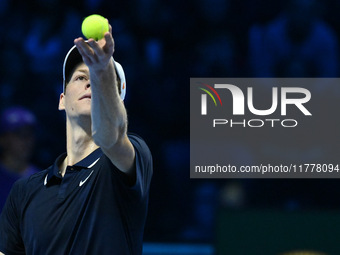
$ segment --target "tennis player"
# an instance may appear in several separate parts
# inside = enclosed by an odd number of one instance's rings
[[[47,169],[15,183],[7,200],[0,218],[0,254],[10,255],[15,254],[42,255],[84,255],[94,254],[109,255],[142,254],[142,241],[147,209],[149,189],[152,173],[152,156],[144,140],[135,134],[127,134],[127,114],[123,102],[126,91],[125,75],[121,65],[114,61],[112,56],[114,52],[114,42],[110,25],[110,32],[105,33],[105,37],[97,42],[92,39],[85,41],[81,38],[74,39],[75,44],[68,53],[64,61],[63,72],[64,86],[59,103],[59,109],[66,112],[66,136],[67,145],[66,152],[58,157],[52,166]]]

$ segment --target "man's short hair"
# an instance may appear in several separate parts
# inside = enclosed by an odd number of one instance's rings
[[[83,62],[83,61],[82,57],[77,48],[75,44],[69,51],[66,56],[64,61],[63,68],[63,93],[65,93],[66,86],[69,82],[75,69],[79,64]],[[124,100],[126,92],[126,83],[125,74],[123,69],[122,66],[111,57],[114,64],[117,76],[118,88],[118,90],[120,94],[121,99]]]

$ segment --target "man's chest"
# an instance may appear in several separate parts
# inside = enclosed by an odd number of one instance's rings
[[[46,185],[46,176],[42,184],[28,196],[23,200],[23,209],[21,219],[22,236],[25,243],[44,243],[48,244],[53,240],[56,242],[65,242],[72,238],[83,224],[87,223],[89,218],[96,217],[97,211],[103,206],[94,206],[96,199],[100,200],[100,186],[98,189],[99,176],[98,171],[91,169],[77,171],[69,169],[62,180],[58,180],[52,184]],[[100,205],[106,202],[100,201]]]

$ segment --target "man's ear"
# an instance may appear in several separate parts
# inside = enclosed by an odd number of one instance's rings
[[[58,109],[61,110],[65,110],[64,99],[65,96],[63,92],[62,94],[61,92],[59,100],[59,104]]]

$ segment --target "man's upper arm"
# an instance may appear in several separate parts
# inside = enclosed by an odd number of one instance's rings
[[[24,254],[24,250],[25,252],[23,241],[20,232],[20,224],[19,219],[20,203],[24,196],[22,192],[22,185],[25,180],[21,179],[15,183],[8,197],[2,212],[0,216],[0,249],[2,253],[19,254]]]
[[[134,163],[135,157],[135,150],[131,142],[126,134],[125,134],[122,138],[118,140],[116,144],[113,147],[109,148],[102,147],[102,149],[105,155],[111,160],[112,164],[116,166],[120,171],[128,175],[129,176],[134,177],[135,175]]]
[[[141,185],[140,186],[142,193],[141,195],[144,196],[148,192],[153,171],[153,167],[152,156],[150,150],[145,142],[142,138],[135,134],[129,134],[127,138],[129,145],[127,146],[131,146],[133,151],[133,155],[129,155],[125,154],[124,156],[126,161],[131,165],[129,170],[131,170],[127,174],[129,178],[128,183],[137,185]],[[111,158],[105,153],[105,149],[103,151],[106,155],[117,168],[119,168]],[[115,155],[116,157],[120,153],[124,153],[122,151]],[[121,172],[125,172],[120,169]],[[112,153],[118,153],[117,152]]]

